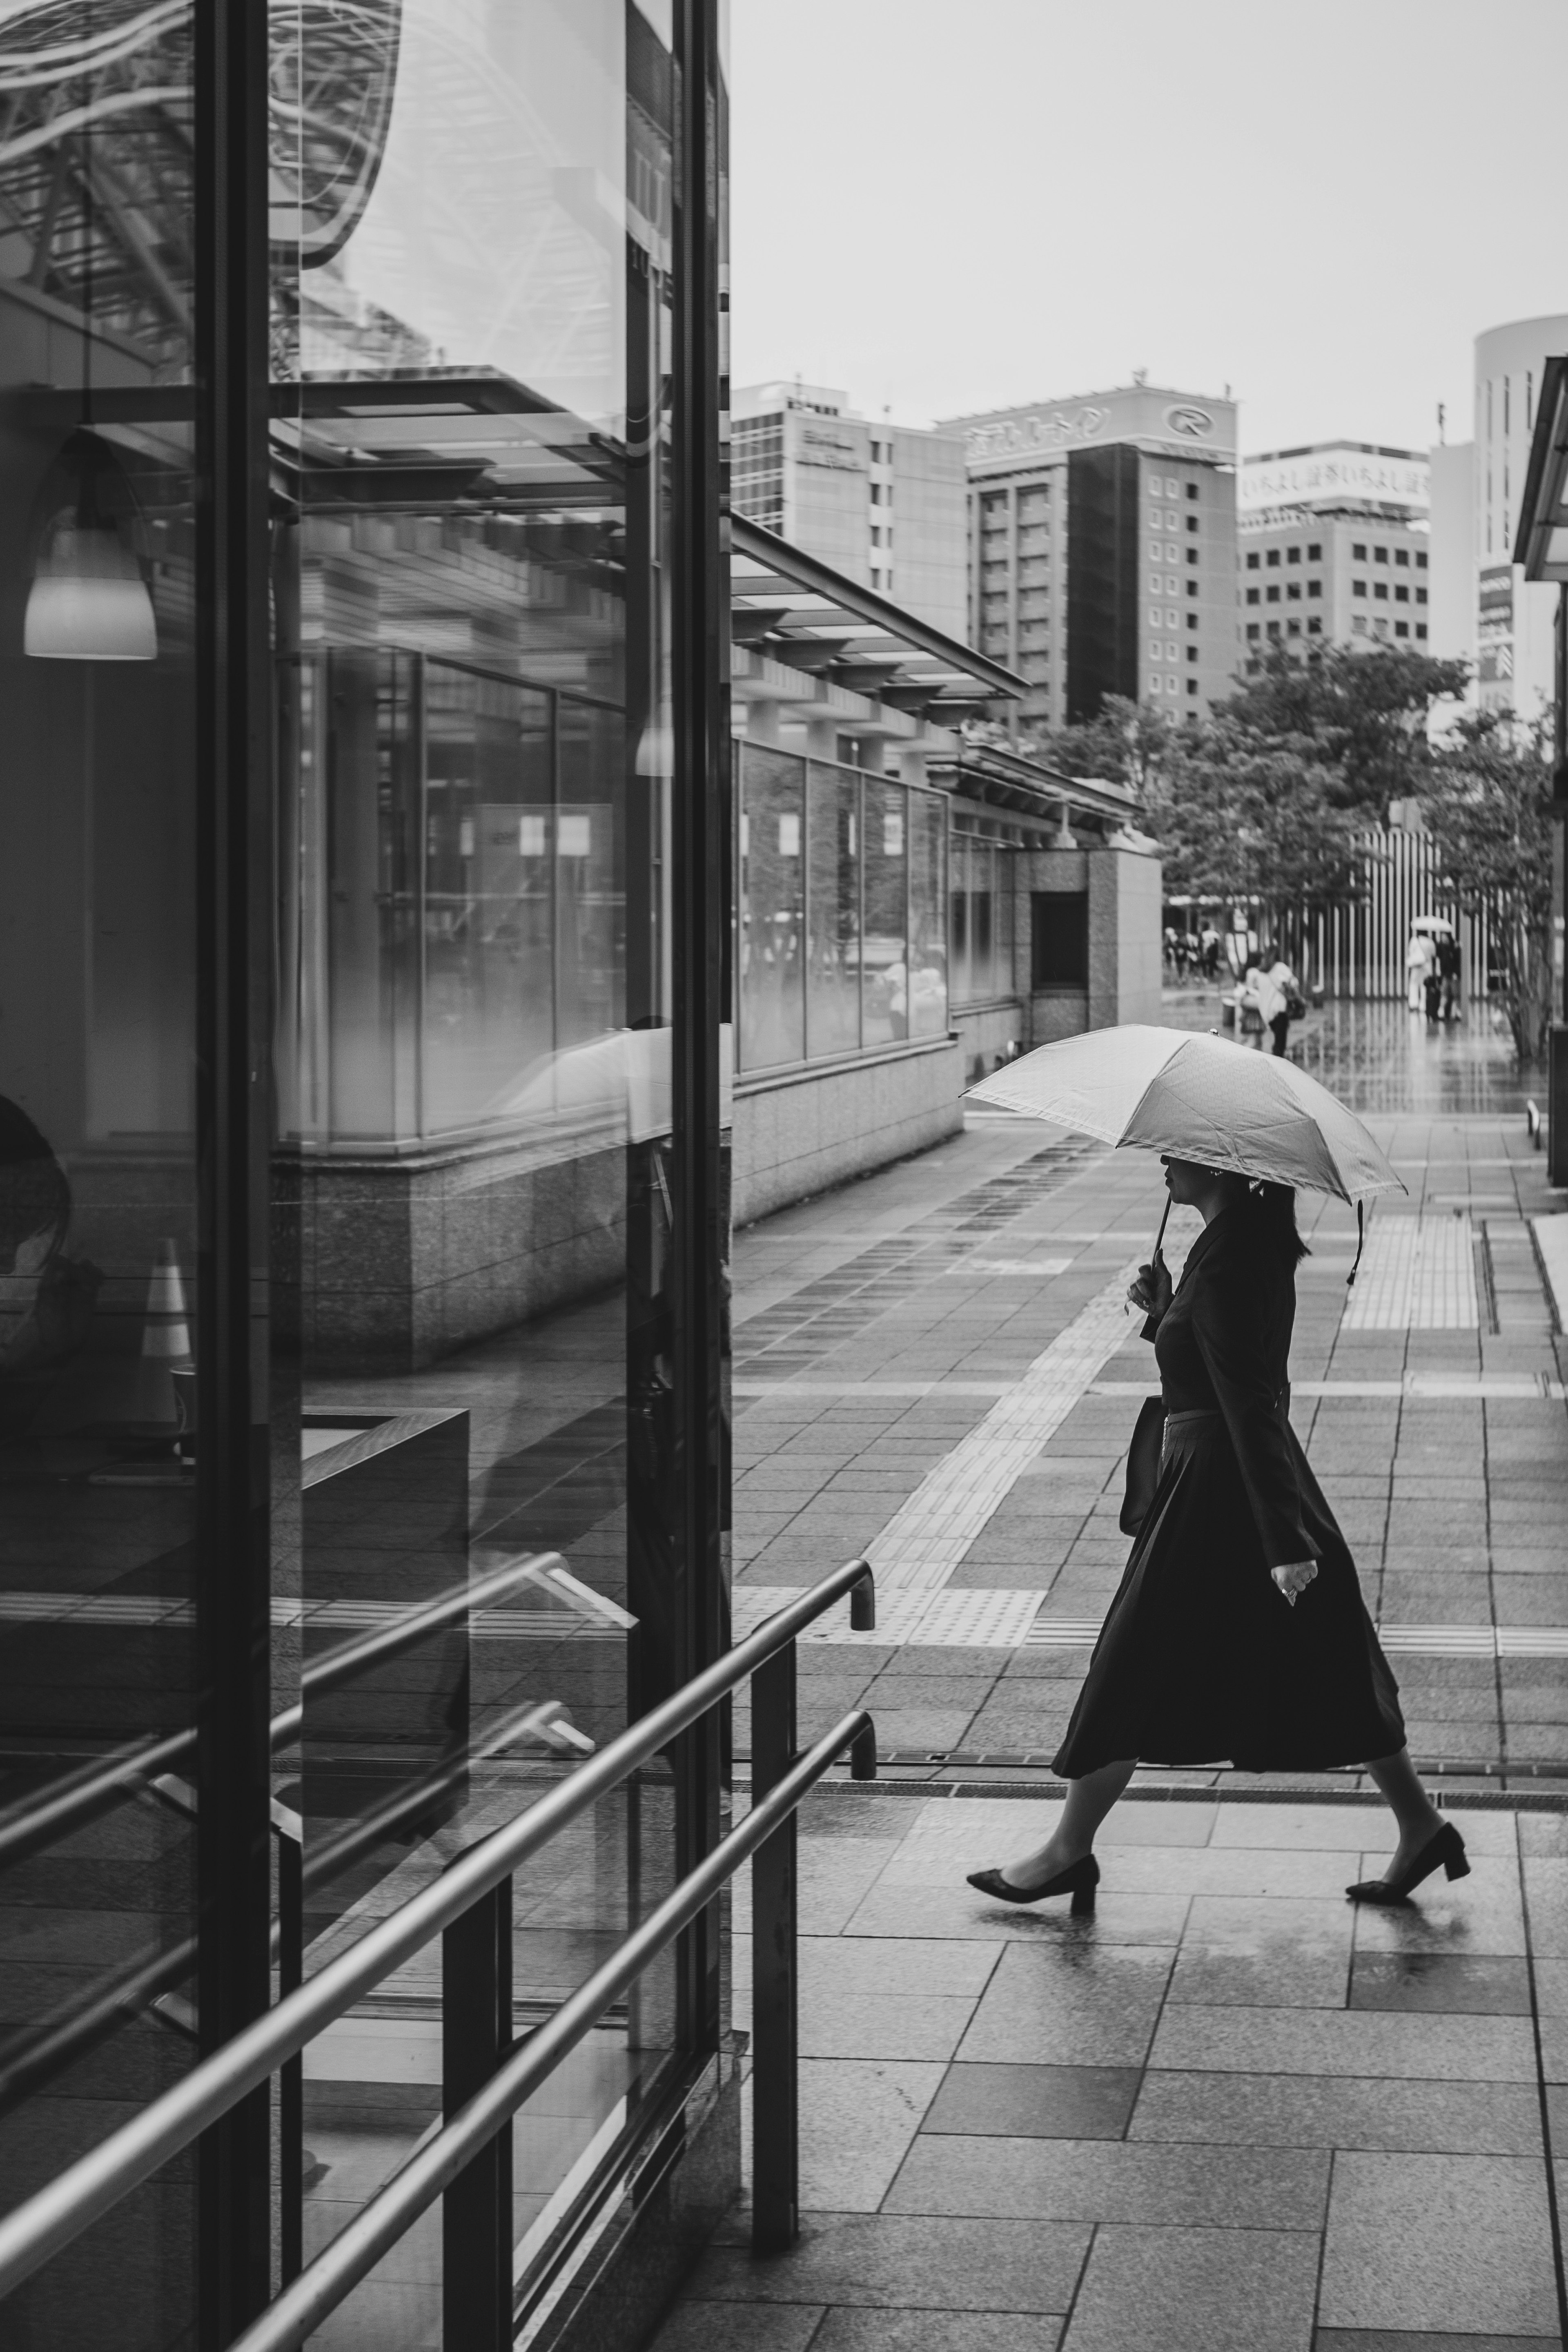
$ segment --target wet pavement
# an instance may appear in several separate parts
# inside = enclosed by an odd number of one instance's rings
[[[935,1152],[768,1220],[737,1239],[737,1619],[744,1625],[853,1552],[879,1565],[878,1631],[833,1624],[800,1650],[803,1732],[862,1701],[874,1712],[886,1766],[876,1788],[825,1790],[802,1814],[803,2239],[791,2255],[754,2261],[739,2210],[658,2340],[660,2352],[736,2347],[994,2352],[1024,2342],[1077,2352],[1506,2352],[1564,2340],[1552,2136],[1568,2130],[1568,1429],[1562,1341],[1531,1222],[1568,1204],[1549,1192],[1502,1042],[1380,1006],[1334,1008],[1306,1022],[1292,1048],[1364,1113],[1410,1190],[1373,1216],[1362,1276],[1347,1296],[1355,1223],[1344,1206],[1305,1198],[1291,1413],[1353,1548],[1401,1685],[1413,1743],[1469,1843],[1473,1871],[1390,1914],[1353,1909],[1342,1890],[1387,1860],[1384,1816],[1357,1774],[1248,1781],[1235,1773],[1141,1773],[1099,1844],[1105,1878],[1092,1919],[995,1906],[964,1885],[965,1873],[1038,1843],[1056,1809],[1049,1763],[1128,1547],[1117,1530],[1125,1441],[1153,1366],[1118,1298],[1162,1205],[1156,1164],[995,1115]],[[1218,1025],[1196,991],[1168,1003],[1173,1024]]]

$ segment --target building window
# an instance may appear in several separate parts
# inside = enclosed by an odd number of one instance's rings
[[[1428,592],[1424,588],[1418,588],[1415,591],[1415,601],[1417,605],[1426,605],[1428,601]]]
[[[1354,543],[1352,549],[1353,560],[1364,562],[1367,559],[1367,549],[1365,543]]]
[[[1397,583],[1395,588],[1395,601],[1407,604],[1410,600],[1410,592],[1408,586],[1405,583]]]
[[[1365,616],[1358,614],[1354,616],[1352,624],[1353,634],[1359,635],[1365,635],[1367,628],[1367,622]]]
[[[1198,584],[1196,581],[1189,579],[1186,583],[1186,594],[1190,597],[1196,597],[1198,593]],[[1173,592],[1175,585],[1173,582]]]
[[[1301,633],[1301,625],[1300,620],[1292,618],[1288,624],[1287,632],[1288,635],[1293,638],[1299,636]]]
[[[1309,617],[1307,624],[1307,633],[1309,636],[1322,635],[1322,624],[1321,616],[1315,615]]]
[[[1396,638],[1407,638],[1409,635],[1409,624],[1405,621],[1396,621],[1394,633]]]
[[[1267,551],[1266,562],[1268,568],[1278,568],[1280,563],[1280,551],[1276,548]]]
[[[1364,597],[1367,592],[1367,584],[1364,580],[1354,580],[1352,583],[1352,591],[1353,596]]]
[[[1186,551],[1186,561],[1189,565],[1196,565],[1198,561],[1199,551],[1195,547],[1189,547]]]
[[[1198,657],[1198,648],[1194,645],[1189,644],[1186,648],[1186,658],[1189,664],[1197,664]]]
[[[1373,593],[1375,601],[1387,601],[1389,593],[1387,583],[1380,582],[1375,583]]]
[[[1186,519],[1186,528],[1189,533],[1197,533],[1199,528],[1199,519],[1195,515],[1188,515]]]
[[[1198,614],[1189,613],[1186,617],[1186,625],[1189,631],[1196,631],[1198,625]]]
[[[1416,552],[1415,559],[1416,569],[1424,570],[1428,568],[1428,556],[1424,552]]]
[[[1188,696],[1196,698],[1198,692],[1198,683],[1195,678],[1189,677],[1186,682],[1186,691]]]
[[[1256,570],[1260,568],[1260,557],[1257,551],[1248,552],[1246,559],[1246,569],[1250,570]]]
[[[1198,484],[1195,481],[1189,481],[1186,487],[1186,493],[1187,499],[1196,501],[1199,495]]]
[[[1287,593],[1287,601],[1299,602],[1301,598],[1301,583],[1293,582],[1288,584]]]
[[[1427,637],[1428,633],[1426,624],[1416,624],[1415,635],[1417,641],[1425,641]]]
[[[1396,549],[1394,554],[1394,562],[1396,567],[1409,568],[1410,562],[1410,555],[1409,551],[1403,549]]]
[[[1272,620],[1267,624],[1267,635],[1271,639],[1278,639],[1281,635],[1281,625],[1278,621]]]
[[[1258,623],[1248,624],[1246,634],[1248,642],[1257,641],[1260,637],[1260,630]]]
[[[1286,551],[1286,561],[1288,565],[1299,565],[1301,560],[1301,551],[1300,546],[1292,546]]]
[[[1389,550],[1385,547],[1378,547],[1374,550],[1373,560],[1375,563],[1386,565],[1389,562]]]
[[[1281,592],[1278,584],[1270,584],[1268,588],[1266,593],[1266,601],[1271,604],[1276,604],[1281,601]]]
[[[1248,588],[1246,594],[1246,601],[1249,605],[1256,605],[1260,601],[1260,592],[1257,587]]]
[[[1312,543],[1308,545],[1307,555],[1309,562],[1318,562],[1322,560],[1322,550],[1321,543]]]
[[[1307,595],[1309,599],[1316,599],[1321,598],[1322,592],[1322,584],[1321,580],[1313,579],[1307,583]]]
[[[1033,992],[1086,990],[1088,983],[1088,891],[1030,893],[1030,982]]]

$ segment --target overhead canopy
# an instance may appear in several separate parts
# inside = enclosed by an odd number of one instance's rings
[[[1568,356],[1552,356],[1545,362],[1513,555],[1531,581],[1568,582]]]
[[[999,698],[1020,698],[1029,690],[1024,680],[751,521],[732,520],[732,628],[737,645],[759,651],[773,661],[907,710],[951,721]]]

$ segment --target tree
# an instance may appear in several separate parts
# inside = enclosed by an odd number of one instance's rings
[[[1464,695],[1468,665],[1380,645],[1365,652],[1328,646],[1301,662],[1282,646],[1270,649],[1258,674],[1216,709],[1215,716],[1261,742],[1312,744],[1315,762],[1333,776],[1328,795],[1333,807],[1353,812],[1363,824],[1386,824],[1390,801],[1418,795],[1433,758],[1427,726],[1437,702]]]
[[[1489,922],[1495,950],[1500,950],[1499,1000],[1507,1013],[1519,1062],[1527,1066],[1543,1060],[1552,1002],[1552,752],[1547,721],[1524,722],[1511,712],[1466,712],[1428,765],[1422,794],[1424,814],[1462,907]]]
[[[1310,911],[1343,900],[1360,887],[1362,861],[1355,849],[1356,817],[1335,803],[1338,772],[1323,761],[1310,736],[1260,737],[1221,715],[1182,730],[1145,799],[1148,826],[1160,841],[1169,885],[1179,893],[1234,902],[1257,898]]]

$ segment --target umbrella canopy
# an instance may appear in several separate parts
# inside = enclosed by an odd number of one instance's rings
[[[1131,1024],[1041,1046],[969,1089],[973,1097],[1082,1131],[1116,1145],[1142,1146],[1208,1167],[1333,1194],[1353,1202],[1378,1193],[1406,1189],[1362,1123],[1324,1087],[1295,1065],[1212,1035]]]

